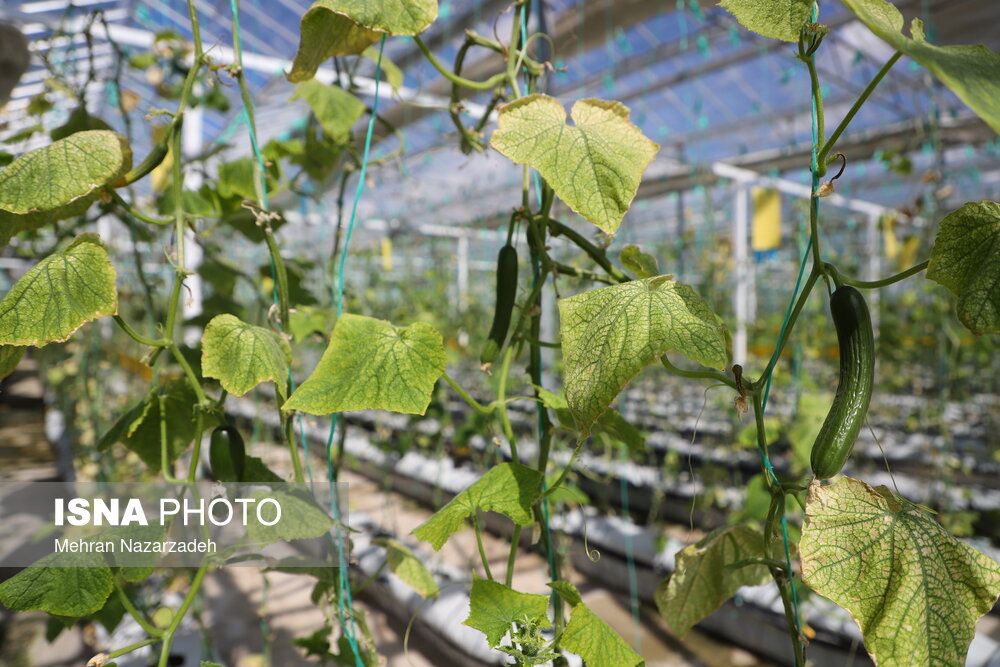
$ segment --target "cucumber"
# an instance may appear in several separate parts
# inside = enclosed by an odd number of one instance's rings
[[[169,142],[175,129],[167,132],[161,140],[154,145],[144,160],[138,165],[122,176],[119,180],[112,184],[112,187],[118,188],[127,186],[141,179],[150,173],[163,162],[169,152]]]
[[[811,454],[811,467],[816,479],[827,479],[837,474],[849,457],[868,411],[874,379],[874,341],[870,313],[863,297],[857,289],[849,286],[841,286],[832,294],[830,306],[838,336],[840,358],[840,381],[830,410],[814,444]]]
[[[506,340],[515,301],[517,289],[517,283],[518,261],[516,249],[508,243],[499,250],[497,262],[496,299],[493,323],[481,356],[480,360],[484,367],[488,368],[496,359]]]
[[[223,482],[238,482],[243,481],[245,469],[245,448],[243,439],[238,430],[229,424],[215,428],[211,435],[209,457],[213,476],[217,480]]]

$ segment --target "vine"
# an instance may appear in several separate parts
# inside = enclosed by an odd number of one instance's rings
[[[818,60],[828,33],[815,3],[796,0],[722,3],[746,29],[796,45],[796,56],[808,73],[812,126],[808,236],[800,271],[766,366],[734,358],[725,322],[692,287],[659,270],[657,258],[629,245],[614,259],[577,224],[593,225],[606,236],[616,234],[659,147],[632,123],[624,103],[597,99],[575,100],[570,110],[542,90],[553,65],[540,55],[539,43],[555,47],[550,36],[530,31],[532,0],[514,0],[507,42],[466,31],[449,70],[420,36],[438,16],[436,0],[407,0],[381,12],[371,3],[316,2],[302,18],[299,49],[287,75],[312,115],[300,137],[258,145],[252,92],[244,72],[238,0],[232,1],[234,62],[221,66],[203,46],[196,2],[187,0],[191,43],[164,37],[175,107],[147,156],[133,169],[129,138],[92,123],[14,161],[0,173],[0,219],[4,240],[25,239],[59,222],[59,243],[0,300],[0,353],[17,361],[25,348],[65,341],[89,321],[108,316],[142,354],[149,377],[137,403],[94,445],[97,452],[121,443],[146,464],[141,474],[188,488],[207,478],[244,482],[242,439],[230,451],[240,466],[201,468],[205,432],[237,438],[230,401],[260,387],[277,411],[278,432],[296,482],[314,482],[302,415],[333,416],[325,451],[327,482],[335,484],[345,462],[346,424],[334,451],[338,413],[374,409],[424,416],[437,392],[453,393],[474,411],[484,431],[498,434],[499,462],[412,532],[437,551],[467,525],[474,531],[481,573],[470,582],[470,625],[517,665],[566,664],[565,653],[576,653],[592,667],[640,665],[642,657],[586,604],[566,575],[563,539],[550,520],[586,452],[605,437],[622,443],[639,432],[611,405],[641,370],[656,363],[683,380],[729,388],[736,420],[750,410],[767,508],[762,521],[744,520],[717,529],[677,553],[675,569],[655,593],[660,613],[671,629],[682,635],[745,586],[772,583],[781,602],[795,666],[806,665],[809,629],[803,593],[812,590],[845,607],[859,623],[870,655],[883,664],[959,664],[973,636],[975,622],[1000,596],[1000,565],[946,532],[926,510],[890,490],[836,473],[799,476],[775,470],[765,417],[771,388],[788,341],[802,339],[800,318],[823,280],[831,291],[879,290],[922,274],[956,294],[958,319],[975,336],[1000,332],[995,298],[991,300],[1000,258],[983,239],[1000,229],[1000,203],[971,202],[943,218],[929,258],[884,279],[858,280],[829,260],[822,203],[849,164],[838,144],[865,103],[905,55],[929,70],[995,129],[1000,130],[1000,80],[969,81],[956,74],[970,58],[987,72],[1000,58],[982,47],[932,47],[915,21],[905,37],[897,10],[882,0],[843,0],[860,21],[895,50],[828,136]],[[384,59],[387,39],[406,39],[451,86],[446,110],[465,154],[491,149],[521,168],[520,191],[509,204],[505,245],[499,263],[495,325],[482,360],[487,382],[449,372],[443,333],[423,320],[404,325],[364,315],[363,296],[345,294],[345,264],[368,169],[404,154],[403,136],[378,110],[379,87],[394,67]],[[324,608],[326,625],[302,644],[314,655],[359,667],[377,662],[373,640],[354,597],[389,570],[427,598],[440,591],[432,573],[403,542],[378,538],[386,559],[372,576],[354,583],[342,519],[332,499],[333,529],[324,533],[342,566],[335,577],[318,575],[312,600]],[[197,567],[168,623],[155,623],[129,596],[153,573],[97,567],[99,581],[77,605],[45,598],[37,580],[65,586],[58,568],[30,568],[0,585],[0,601],[14,609],[43,609],[54,615],[83,619],[98,613],[112,596],[148,637],[107,653],[108,660],[154,645],[160,667],[169,664],[173,639],[199,596],[213,563]],[[312,191],[336,183],[336,226],[329,264],[320,271],[332,283],[330,308],[321,309],[301,299],[301,273],[282,242],[282,195]],[[238,89],[253,156],[223,164],[182,152],[181,132],[186,114],[208,100],[225,75]],[[230,299],[233,312],[212,312],[193,357],[179,338],[192,238],[206,252],[214,270],[257,291],[249,306]],[[128,225],[145,305],[120,298],[106,242],[87,230],[92,206]],[[547,561],[550,595],[520,592],[515,576],[526,530],[539,536],[535,548]],[[215,232],[219,238],[259,244],[267,256],[270,285],[226,261]],[[491,566],[484,541],[483,511],[507,517],[510,544],[503,573]],[[137,243],[140,233],[162,245],[169,270],[168,286],[146,280]],[[370,106],[356,96],[353,83],[365,57],[374,60],[375,98]],[[477,81],[463,73],[471,53],[488,53],[494,71]],[[394,153],[371,157],[375,123],[400,142]],[[512,404],[535,409],[534,437],[527,436],[510,418]],[[547,386],[542,349],[560,355],[561,387]],[[294,379],[318,336],[326,349],[303,382]],[[916,605],[883,592],[899,580],[923,591]],[[195,166],[220,177],[194,191],[184,177]],[[556,310],[561,324],[557,340],[544,341],[543,317]],[[527,248],[531,280],[518,280],[517,247]],[[328,86],[314,76],[332,57],[336,77]],[[568,261],[551,247],[562,240],[585,262]],[[465,93],[486,101],[469,123]],[[160,62],[153,52],[128,61],[136,70]],[[258,459],[246,457],[267,480],[281,479]],[[349,179],[358,178],[354,200],[344,220]],[[133,185],[147,183],[156,196],[141,198]],[[116,50],[118,89],[126,55]],[[336,630],[341,640],[333,654],[327,638]],[[715,580],[708,586],[698,572],[704,565]],[[842,419],[834,402],[826,423]],[[850,350],[870,361],[875,349]],[[822,181],[839,158],[840,173]],[[146,325],[130,310],[145,307]],[[68,157],[52,170],[55,152]],[[41,188],[47,178],[63,187]]]

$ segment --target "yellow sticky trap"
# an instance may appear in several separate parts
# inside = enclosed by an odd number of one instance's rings
[[[918,236],[910,236],[904,243],[899,255],[898,264],[901,270],[909,267],[916,263],[917,254],[920,248],[921,240]]]
[[[895,230],[896,221],[895,217],[888,216],[883,219],[883,232],[885,252],[886,258],[891,260],[896,258],[899,253],[899,245]]]
[[[173,156],[171,151],[167,155],[163,160],[151,173],[151,182],[154,193],[161,193],[171,181],[172,175],[172,168]],[[166,135],[168,125],[164,124],[157,124],[152,127],[152,140],[153,146],[163,140]]]
[[[752,230],[752,250],[757,251],[771,250],[780,246],[781,238],[780,222],[781,212],[781,204],[780,193],[773,188],[752,187],[751,192],[753,207]]]
[[[381,240],[381,248],[382,268],[384,272],[390,272],[393,270],[392,247],[392,243],[390,238],[386,237]]]

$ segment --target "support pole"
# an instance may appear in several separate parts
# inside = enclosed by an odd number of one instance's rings
[[[733,306],[736,319],[736,330],[733,339],[733,361],[737,364],[747,364],[747,327],[750,317],[752,278],[750,274],[749,251],[749,204],[748,187],[745,183],[737,182],[735,190],[735,213],[732,226],[732,240],[734,272]]]

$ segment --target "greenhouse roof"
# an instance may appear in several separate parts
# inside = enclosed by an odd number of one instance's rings
[[[728,13],[706,2],[619,0],[596,2],[549,0],[535,4],[533,29],[544,26],[554,39],[535,43],[539,57],[553,63],[544,90],[567,104],[584,97],[621,100],[630,107],[632,120],[662,148],[639,189],[639,200],[651,200],[714,181],[705,170],[718,161],[805,182],[811,131],[808,74],[793,55],[794,45],[760,37],[742,29]],[[903,59],[862,110],[842,143],[853,163],[837,191],[892,207],[905,205],[920,192],[928,170],[947,170],[955,202],[1000,190],[1000,143],[993,132],[918,65]],[[411,38],[395,37],[386,41],[384,57],[405,71],[404,87],[394,93],[383,87],[378,110],[404,141],[404,155],[379,171],[378,181],[385,194],[364,203],[362,215],[384,218],[414,217],[452,224],[503,216],[510,189],[519,187],[519,171],[493,155],[467,157],[457,150],[457,136],[446,112],[451,85],[424,59]],[[113,76],[114,48],[136,55],[148,49],[153,36],[168,31],[190,35],[184,3],[143,0],[38,0],[6,4],[0,15],[20,25],[37,56],[3,113],[2,138],[19,134],[34,122],[21,116],[33,98],[46,90],[47,73],[40,56],[52,67],[86,81],[89,110],[120,127]],[[301,102],[288,104],[294,88],[283,75],[297,48],[299,19],[309,6],[307,0],[244,0],[240,5],[240,34],[261,140],[291,135],[304,126],[309,109]],[[824,88],[828,123],[835,123],[893,51],[873,36],[838,2],[820,2],[820,19],[832,28],[817,65]],[[1000,4],[989,0],[896,0],[906,17],[923,17],[930,39],[942,44],[984,42],[996,51],[1000,45]],[[442,62],[452,63],[461,39],[461,26],[472,25],[479,34],[504,36],[510,29],[511,15],[506,1],[440,2],[439,18],[423,37]],[[236,156],[250,152],[237,87],[221,87],[230,102],[229,111],[205,110],[201,122],[201,147],[233,143]],[[232,59],[233,19],[230,1],[197,1],[204,43],[218,63]],[[138,94],[140,111],[153,99],[150,77],[128,70],[120,88]],[[474,51],[462,73],[477,79],[502,66],[496,54]],[[358,93],[372,103],[374,61],[366,60],[357,67]],[[64,122],[73,104],[61,104],[56,90],[53,107],[43,120],[47,130]],[[398,147],[398,137],[386,132],[373,151],[383,156]],[[45,140],[37,134],[8,150],[19,152]],[[132,142],[138,155],[147,149],[150,138],[137,135]],[[485,104],[490,94],[482,92],[470,100]]]

